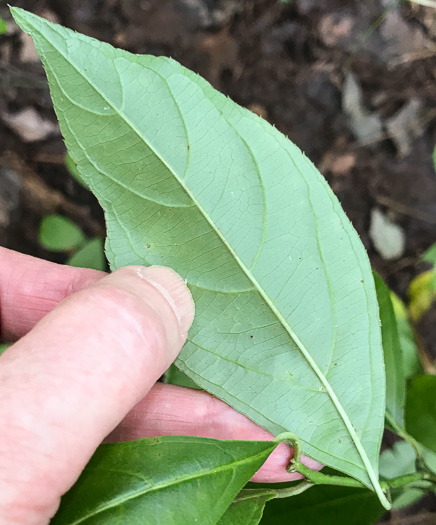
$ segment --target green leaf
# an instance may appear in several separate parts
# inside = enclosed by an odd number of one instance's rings
[[[199,386],[191,379],[187,375],[182,372],[173,364],[169,368],[166,372],[164,378],[164,382],[170,384],[186,387],[190,388],[199,389]]]
[[[100,446],[73,488],[62,498],[60,508],[51,523],[64,525],[84,523],[88,525],[127,524],[154,525],[158,523],[176,525],[191,525],[195,523],[215,525],[247,481],[262,465],[277,444],[263,441],[221,441],[204,438],[177,436],[168,436],[123,443],[109,444]]]
[[[403,441],[397,441],[394,445],[392,449],[388,449],[383,452],[380,457],[380,476],[386,479],[392,478],[416,472],[415,463],[416,459],[416,455],[411,445]],[[431,486],[430,482],[420,481],[411,485],[407,485],[393,492],[393,508],[398,509],[409,505],[421,498],[424,494]]]
[[[394,444],[392,449],[387,449],[380,455],[380,476],[386,479],[388,479],[412,473],[416,471],[415,464],[416,457],[415,452],[411,445],[404,441],[399,441]]]
[[[377,302],[369,262],[360,240],[324,179],[301,151],[265,121],[232,102],[199,77],[169,58],[133,55],[51,23],[16,8],[11,9],[18,24],[33,37],[47,72],[56,110],[68,148],[80,172],[105,209],[108,232],[106,251],[112,269],[129,264],[165,264],[186,278],[196,302],[196,319],[176,365],[197,383],[276,435],[289,429],[301,437],[304,453],[353,476],[375,489],[388,507],[378,482],[378,456],[383,427],[385,383]]]
[[[436,288],[432,286],[435,279],[436,269],[433,269],[420,274],[412,280],[408,288],[408,295],[410,299],[409,308],[411,317],[414,322],[419,322],[419,321],[431,307],[434,300],[436,300]]]
[[[418,486],[418,483],[411,486],[407,486],[401,490],[395,489],[395,497],[393,497],[392,506],[393,509],[399,509],[410,506],[418,501],[430,490],[431,484],[429,483],[422,482],[421,485],[426,485],[425,487]]]
[[[258,525],[262,517],[265,505],[267,502],[275,497],[275,491],[265,489],[263,490],[243,489],[237,496],[225,513],[218,522],[217,525]]]
[[[0,35],[2,35],[6,33],[7,31],[7,25],[3,18],[0,15]]]
[[[107,265],[104,251],[103,240],[97,237],[88,241],[68,259],[67,264],[73,266],[87,268],[104,271],[107,269]]]
[[[432,474],[436,474],[436,453],[432,451],[427,448],[423,447],[423,457],[427,466],[434,473]]]
[[[77,168],[76,164],[69,153],[68,152],[65,156],[65,165],[67,168],[70,174],[75,178],[78,183],[84,187],[84,188],[89,189],[88,185],[86,183],[80,174],[79,170]]]
[[[426,448],[424,448],[424,452],[423,456],[427,466],[429,467],[432,473],[436,475],[436,453]],[[436,492],[434,489],[434,485],[432,489]]]
[[[431,451],[436,452],[436,376],[432,375],[423,375],[413,378],[407,391],[406,410],[406,426],[408,433],[421,443]]]
[[[0,343],[0,355],[5,351],[11,346],[11,343]]]
[[[431,264],[436,265],[436,243],[434,243],[434,244],[430,246],[422,256],[423,260],[430,263]]]
[[[55,251],[69,251],[74,249],[81,245],[86,239],[81,230],[72,222],[63,216],[52,214],[44,217],[40,223],[39,234],[39,241],[42,246],[48,250]]]
[[[386,372],[386,409],[400,427],[404,427],[405,382],[403,367],[403,358],[396,320],[389,291],[385,284],[379,275],[374,272],[374,277],[380,313],[380,318],[382,326],[382,339]]]
[[[408,318],[408,314],[405,304],[391,291],[391,299],[397,323],[398,332],[403,358],[403,368],[405,379],[408,379],[417,374],[422,373],[422,367],[419,359],[419,355],[413,329]]]
[[[261,525],[277,525],[281,524],[302,525],[372,525],[382,516],[385,511],[375,495],[370,490],[333,486],[315,486],[301,494],[287,499],[275,499],[266,505]]]

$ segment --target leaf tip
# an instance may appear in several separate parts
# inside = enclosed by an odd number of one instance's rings
[[[32,29],[34,29],[34,25],[32,24],[32,20],[40,20],[40,17],[24,9],[17,7],[13,7],[9,5],[10,11],[15,21],[20,28],[25,32],[29,34],[31,33]]]
[[[26,12],[24,9],[8,5],[8,6],[13,17],[15,21],[19,26],[22,29],[26,31],[25,27],[26,25]]]

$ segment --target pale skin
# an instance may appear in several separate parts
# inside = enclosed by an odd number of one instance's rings
[[[56,511],[61,497],[74,483],[101,441],[123,441],[161,435],[190,435],[223,439],[268,440],[272,435],[208,393],[155,382],[177,356],[184,343],[194,315],[194,304],[184,281],[172,270],[161,267],[126,267],[112,274],[58,265],[0,248],[0,335],[2,340],[18,341],[0,357],[0,525],[46,525]],[[298,479],[299,474],[288,474],[285,469],[293,453],[288,446],[281,444],[254,477],[255,482],[277,482]],[[318,463],[306,458],[304,462],[311,468],[318,468]]]

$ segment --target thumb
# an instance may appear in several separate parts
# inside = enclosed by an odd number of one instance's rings
[[[149,390],[175,358],[183,345],[194,314],[192,298],[183,280],[174,271],[161,267],[144,268],[136,266],[121,269],[66,299],[36,325],[34,329],[0,357],[0,418],[2,429],[0,433],[0,525],[38,525],[47,523],[58,507],[60,496],[71,487],[102,440]]]

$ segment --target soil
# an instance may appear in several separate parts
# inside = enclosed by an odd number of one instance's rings
[[[286,2],[274,0],[19,0],[13,3],[86,34],[133,52],[170,56],[204,76],[215,87],[274,124],[302,149],[326,177],[361,237],[374,267],[400,297],[405,298],[410,280],[428,267],[419,258],[436,239],[436,178],[432,158],[436,135],[436,10],[405,2],[398,5],[391,0],[297,0]],[[43,70],[28,39],[10,20],[5,0],[0,0],[0,15],[8,21],[8,33],[0,38],[0,244],[26,253],[64,263],[66,255],[47,252],[38,243],[38,223],[48,213],[60,213],[69,217],[90,235],[104,235],[103,215],[96,200],[70,176],[64,164],[65,148],[58,130]],[[382,253],[370,229],[374,210],[378,210],[391,222],[398,226],[404,242],[393,257]],[[417,328],[430,356],[436,358],[436,311],[433,307]],[[12,123],[11,117],[30,107],[35,124],[33,134]],[[418,508],[421,514],[436,511],[436,499],[430,497]],[[394,518],[405,524],[401,513]]]

